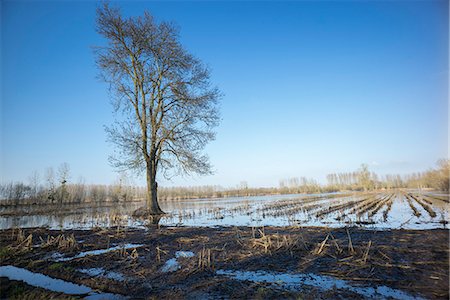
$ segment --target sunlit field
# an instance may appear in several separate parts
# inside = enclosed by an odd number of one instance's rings
[[[354,226],[372,229],[419,229],[446,228],[449,220],[449,194],[398,190],[384,192],[356,193],[349,192],[325,194],[297,195],[279,195],[223,198],[224,199],[203,199],[168,201],[162,201],[161,206],[166,213],[159,219],[159,225],[170,226],[308,226],[322,226],[333,227]],[[56,210],[54,205],[2,206],[0,212],[2,216],[0,223],[0,229],[44,227],[55,229],[91,229],[95,227],[125,227],[144,228],[149,221],[133,218],[132,213],[145,203],[138,201],[128,203],[86,204],[72,204],[60,205]]]
[[[2,231],[1,255],[4,263],[0,271],[11,279],[24,281],[28,284],[49,290],[40,292],[44,297],[69,294],[112,299],[121,298],[124,285],[133,288],[133,295],[144,298],[151,287],[146,285],[149,280],[158,286],[153,292],[162,297],[186,297],[186,291],[195,298],[210,295],[230,295],[234,297],[298,297],[307,294],[312,298],[346,297],[359,299],[372,298],[401,299],[440,298],[448,292],[447,278],[449,202],[448,194],[410,190],[391,190],[380,192],[351,192],[303,195],[280,195],[168,201],[163,201],[160,206],[167,212],[158,221],[133,217],[133,212],[143,204],[139,201],[123,204],[88,205],[84,204],[2,206],[0,224]],[[407,285],[412,279],[420,279],[423,285]],[[413,240],[422,244],[418,249],[411,244]]]
[[[353,1],[46,1],[1,0],[0,5],[1,22],[0,177],[0,299],[88,299],[262,300],[373,299],[392,300],[450,299],[450,173],[448,116],[449,0]]]

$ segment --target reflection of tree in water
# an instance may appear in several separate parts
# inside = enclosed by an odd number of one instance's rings
[[[142,222],[147,225],[158,225],[162,217],[166,216],[168,214],[154,214],[144,207],[141,207],[133,212],[132,216],[134,220],[136,220]]]
[[[86,204],[82,205],[40,206],[13,209],[9,208],[8,213],[17,213],[14,215],[0,217],[0,229],[13,228],[49,227],[54,229],[81,228],[89,229],[95,227],[124,227],[164,225],[170,226],[179,225],[191,226],[206,225],[213,225],[260,224],[261,220],[267,225],[274,224],[291,224],[300,222],[305,225],[332,222],[346,224],[357,222],[361,223],[366,222],[366,214],[358,214],[364,207],[365,211],[370,210],[373,220],[394,228],[410,213],[408,204],[403,197],[396,197],[388,220],[383,220],[383,214],[389,201],[382,202],[373,200],[374,194],[365,202],[358,203],[345,209],[340,205],[349,204],[350,196],[345,194],[337,195],[312,195],[300,197],[274,195],[270,197],[240,198],[215,200],[205,200],[173,201],[163,202],[162,208],[169,213],[158,217],[149,215],[139,218],[131,216],[136,208],[141,206],[143,202],[133,202],[121,204],[103,205],[92,203],[93,207]],[[449,219],[449,212],[448,203],[443,200],[428,198],[437,216],[430,221],[426,220],[423,224],[412,224],[416,227],[444,227]],[[320,210],[328,214],[322,220],[318,220],[314,217]],[[358,195],[352,200],[360,200],[366,197]],[[374,211],[372,207],[367,207],[371,202],[378,211]]]
[[[56,210],[49,207],[46,214],[42,214],[38,211],[34,214],[28,215],[7,217],[1,220],[0,225],[1,228],[21,227],[43,227],[41,226],[56,228],[70,228],[77,227],[88,228],[97,227],[126,226],[130,219],[130,213],[134,208],[135,205],[121,205],[113,207],[109,206],[81,207],[77,207],[69,211],[66,207]]]
[[[62,228],[64,224],[64,216],[62,215],[61,214],[58,218],[58,224],[60,228]]]
[[[163,215],[152,215],[154,216],[150,216],[150,218],[148,220],[149,224],[154,225],[158,225]]]

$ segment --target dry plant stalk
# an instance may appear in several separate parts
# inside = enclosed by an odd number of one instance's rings
[[[158,262],[161,262],[161,253],[165,254],[169,253],[167,251],[163,250],[158,246],[156,248],[157,255],[156,256]]]
[[[348,245],[348,251],[353,254],[355,253],[355,251],[353,247],[352,240],[348,229],[346,229],[349,242]]]
[[[16,240],[19,244],[23,242],[25,240],[25,236],[22,230],[22,229],[19,228],[17,234]]]
[[[126,249],[124,247],[122,248],[118,251],[120,256],[123,257],[128,257],[128,253]]]
[[[28,238],[25,238],[21,236],[18,240],[22,241],[16,246],[11,248],[13,248],[19,250],[23,250],[27,249],[27,250],[31,248],[33,243],[32,242],[33,237],[32,234],[30,234],[26,237]]]
[[[337,241],[334,236],[330,233],[330,235],[338,252],[338,253],[342,253],[342,250],[337,242]]]
[[[136,249],[137,248],[134,248],[130,255],[130,257],[134,260],[138,259],[139,255]]]
[[[269,249],[272,245],[272,241],[270,237],[270,236],[265,235],[264,228],[262,229],[264,230],[258,230],[260,235],[260,238],[256,239],[257,238],[253,239],[252,244],[253,247],[258,246],[260,246],[264,248],[264,253],[268,253],[269,251]]]
[[[56,237],[51,236],[47,236],[47,240],[45,241],[41,238],[40,237],[41,243],[41,247],[44,248],[53,246],[58,248],[59,250],[66,251],[70,251],[76,249],[78,249],[78,243],[75,238],[73,233],[72,235],[66,237],[64,234],[61,234]]]
[[[316,252],[316,254],[320,254],[322,252],[325,245],[330,235],[329,233],[324,240],[320,245],[319,249]]]
[[[368,245],[364,254],[363,259],[363,263],[366,263],[368,257],[369,251],[372,243],[371,239],[368,243]]]
[[[210,269],[214,270],[214,262],[213,257],[211,254],[211,249],[207,249],[203,248],[198,254],[198,268],[202,270],[206,269]]]

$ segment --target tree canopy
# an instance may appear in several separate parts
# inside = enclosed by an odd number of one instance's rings
[[[174,24],[167,22],[157,22],[149,12],[145,12],[143,16],[124,18],[118,8],[112,8],[107,3],[97,10],[97,30],[106,40],[108,44],[96,48],[95,52],[102,79],[109,84],[114,107],[118,113],[115,124],[107,128],[109,140],[117,145],[117,153],[110,158],[113,165],[121,169],[130,169],[146,173],[149,192],[149,210],[157,213],[161,212],[157,203],[157,187],[156,178],[159,173],[167,177],[183,173],[210,174],[211,168],[208,158],[202,151],[207,143],[215,138],[214,128],[219,124],[218,101],[221,95],[220,91],[210,83],[210,70],[198,59],[184,49],[179,40],[179,30]]]

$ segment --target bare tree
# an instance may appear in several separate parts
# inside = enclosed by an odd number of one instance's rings
[[[147,185],[147,209],[150,214],[158,214],[162,213],[157,200],[157,173],[169,177],[182,173],[210,174],[211,168],[208,157],[201,152],[207,143],[215,138],[213,129],[219,122],[218,108],[219,90],[211,86],[209,70],[200,61],[185,50],[180,43],[178,30],[172,23],[158,22],[146,11],[143,16],[126,18],[122,17],[119,9],[110,7],[106,4],[97,10],[97,31],[108,41],[105,46],[97,47],[95,51],[102,78],[109,84],[116,112],[120,112],[114,125],[106,129],[109,139],[118,146],[118,153],[111,157],[112,164],[122,170],[131,169],[146,173]]]
[[[46,169],[45,174],[45,178],[47,194],[47,200],[53,203],[56,198],[55,183],[55,176],[54,171],[52,167],[50,167]]]
[[[58,167],[58,171],[57,173],[59,184],[60,184],[58,188],[58,196],[60,203],[64,203],[69,197],[67,186],[70,175],[70,167],[68,163],[64,162]]]
[[[37,199],[38,195],[40,192],[41,187],[40,186],[40,178],[39,174],[36,170],[32,172],[28,179],[31,190],[31,194],[30,196],[35,199]]]
[[[358,169],[359,179],[359,184],[361,188],[365,191],[369,190],[370,189],[372,185],[372,181],[370,176],[370,172],[367,164],[362,164],[359,170]]]

